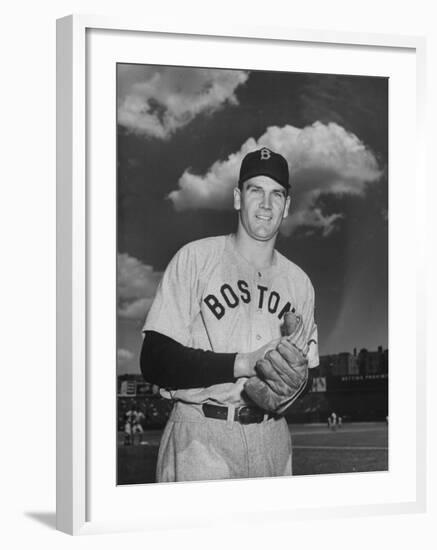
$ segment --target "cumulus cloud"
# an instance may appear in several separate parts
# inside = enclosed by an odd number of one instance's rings
[[[162,276],[162,272],[155,271],[152,266],[146,265],[142,263],[137,259],[127,254],[119,254],[117,263],[118,279],[117,287],[118,295],[118,315],[123,318],[141,321],[143,321],[150,307]]]
[[[179,180],[177,189],[168,195],[176,210],[207,208],[216,210],[232,208],[232,190],[235,186],[242,158],[250,151],[264,146],[282,154],[289,161],[292,189],[292,213],[282,224],[281,231],[288,236],[301,226],[321,230],[325,236],[331,233],[342,216],[340,212],[327,215],[317,206],[317,199],[323,194],[350,195],[364,196],[367,183],[378,180],[382,173],[374,154],[364,145],[356,135],[348,132],[341,126],[335,123],[324,124],[316,122],[310,126],[301,129],[288,125],[281,127],[272,126],[257,140],[250,138],[241,146],[240,150],[232,154],[225,160],[215,162],[205,175],[196,175],[186,170]]]
[[[236,70],[160,67],[121,65],[118,74],[119,93],[118,122],[128,129],[137,133],[160,139],[167,139],[176,131],[189,123],[200,113],[211,113],[221,108],[226,104],[238,104],[235,92],[236,88],[245,83],[248,77],[248,72]]]

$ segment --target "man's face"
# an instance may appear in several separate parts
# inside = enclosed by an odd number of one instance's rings
[[[240,224],[248,235],[256,240],[263,241],[268,241],[275,237],[279,230],[280,225],[282,221],[288,214],[290,204],[290,200],[284,187],[267,176],[256,176],[244,182],[243,187],[240,191],[237,187],[234,191],[234,208],[240,212]]]

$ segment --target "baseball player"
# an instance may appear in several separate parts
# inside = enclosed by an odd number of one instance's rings
[[[335,412],[332,412],[330,418],[330,426],[333,431],[335,431],[337,427],[337,416]]]
[[[133,412],[130,408],[125,414],[124,433],[124,443],[127,447],[128,446],[132,444],[132,422]]]
[[[125,425],[124,429],[125,433],[125,445],[135,445],[135,435],[139,434],[140,441],[144,432],[142,425],[145,417],[143,413],[135,405],[125,413]]]
[[[314,321],[314,290],[308,277],[301,269],[274,249],[281,222],[288,214],[290,206],[288,165],[285,158],[265,147],[246,155],[241,164],[238,186],[234,190],[234,207],[238,214],[238,227],[234,234],[203,239],[184,246],[170,262],[165,272],[143,328],[144,338],[140,362],[144,379],[160,387],[161,395],[175,403],[161,439],[156,478],[158,482],[265,477],[291,475],[291,438],[283,413],[302,393],[308,380],[308,369],[318,365],[317,328]]]

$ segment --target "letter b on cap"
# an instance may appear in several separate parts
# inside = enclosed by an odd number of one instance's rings
[[[271,153],[269,149],[263,148],[260,152],[260,158],[263,160],[269,159],[271,157]]]

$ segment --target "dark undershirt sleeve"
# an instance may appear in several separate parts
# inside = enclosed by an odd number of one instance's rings
[[[146,331],[142,347],[140,361],[141,372],[146,381],[167,389],[183,389],[207,387],[216,384],[234,382],[234,365],[236,353],[218,353],[187,347],[160,333],[153,331]]]

